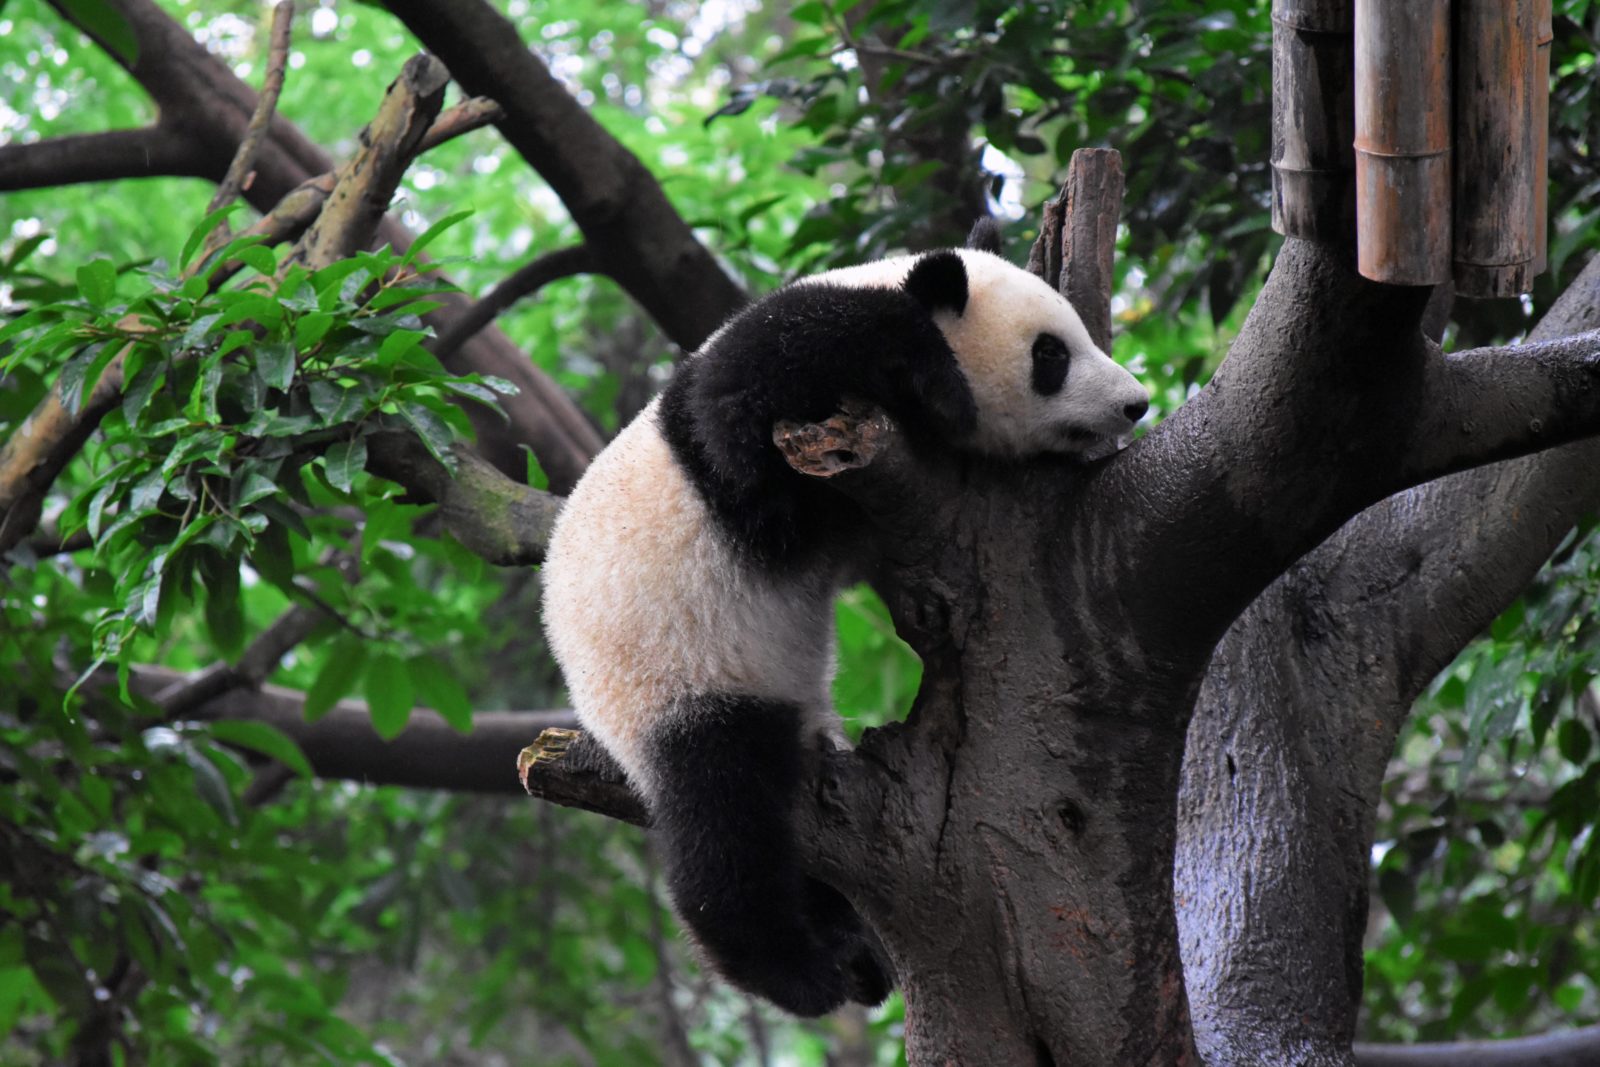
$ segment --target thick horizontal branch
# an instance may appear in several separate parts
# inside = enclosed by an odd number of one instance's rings
[[[1356,1062],[1361,1067],[1589,1067],[1600,1062],[1600,1025],[1559,1032],[1511,1039],[1419,1044],[1410,1046],[1359,1044],[1355,1047]]]
[[[561,506],[561,498],[512,480],[476,454],[459,446],[454,450],[455,470],[450,472],[414,435],[392,431],[369,437],[367,471],[407,488],[422,499],[438,503],[441,518],[449,532],[467,548],[489,562],[508,567],[542,562],[546,542]]]
[[[521,299],[557,280],[596,270],[596,258],[585,244],[544,253],[518,269],[483,297],[469,305],[463,312],[448,324],[430,348],[441,361],[456,352],[463,343],[494,320],[500,314]]]
[[[99,181],[160,176],[216,177],[219,169],[214,157],[172,124],[160,123],[140,129],[66,136],[0,146],[0,192],[13,191]]]
[[[516,766],[518,753],[548,728],[572,728],[576,723],[571,711],[482,711],[474,714],[471,733],[461,734],[431,709],[413,709],[407,727],[392,740],[385,741],[372,727],[369,709],[360,701],[343,700],[315,723],[305,721],[303,693],[268,684],[259,690],[236,690],[198,706],[193,713],[196,719],[241,719],[269,724],[290,737],[306,756],[317,776],[370,784],[522,796]],[[140,667],[133,672],[134,689],[149,697],[183,679],[182,674],[164,668]]]
[[[1518,457],[1600,433],[1600,330],[1544,342],[1474,350],[1446,357],[1429,390],[1431,402],[1425,406],[1400,473],[1404,488],[1489,462]]]

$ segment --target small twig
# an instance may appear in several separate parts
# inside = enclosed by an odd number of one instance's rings
[[[431,348],[435,356],[443,361],[515,302],[553,282],[570,276],[596,271],[597,263],[587,246],[582,244],[543,253],[521,267],[451,321]]]
[[[434,121],[420,142],[417,151],[418,155],[425,153],[456,137],[500,121],[504,113],[499,104],[490,98],[480,96],[468,99],[441,113]]]
[[[267,68],[254,112],[227,171],[208,204],[207,213],[213,212],[230,203],[241,194],[251,177],[259,151],[271,122],[283,86],[289,51],[291,23],[294,9],[293,0],[281,0],[274,9],[269,42]],[[230,228],[225,220],[207,236],[205,247],[207,254],[231,240]]]

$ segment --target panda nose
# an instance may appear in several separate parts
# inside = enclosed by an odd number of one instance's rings
[[[1124,413],[1130,422],[1138,422],[1148,410],[1150,401],[1146,398],[1127,404],[1124,408]]]

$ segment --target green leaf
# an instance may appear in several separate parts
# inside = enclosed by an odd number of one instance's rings
[[[325,464],[329,483],[342,492],[350,492],[355,476],[365,469],[367,457],[367,445],[364,437],[357,437],[352,440],[338,443],[330,447],[325,455]]]
[[[414,429],[432,455],[448,469],[454,471],[456,463],[450,449],[455,439],[453,431],[437,414],[417,404],[404,404],[399,409],[399,416]]]
[[[337,638],[307,692],[304,710],[307,722],[316,722],[353,688],[365,665],[367,656],[365,644],[354,635],[346,633]]]
[[[65,947],[54,942],[31,936],[26,939],[26,957],[37,981],[65,1012],[75,1015],[86,1010],[90,1002],[90,990],[88,981],[81,968]]]
[[[293,345],[283,341],[262,342],[256,346],[255,353],[258,368],[264,380],[268,386],[284,391],[289,389],[294,379],[296,350]]]
[[[470,733],[472,722],[472,705],[460,681],[453,672],[431,656],[423,655],[409,659],[410,678],[413,687],[423,703],[437,712],[455,729],[463,733]]]
[[[240,596],[240,575],[236,561],[207,552],[202,561],[202,573],[205,579],[206,597],[204,610],[205,620],[213,642],[217,648],[231,658],[236,656],[244,642],[244,620]]]
[[[394,652],[385,650],[373,657],[366,671],[364,688],[374,728],[384,740],[392,740],[404,729],[409,719],[413,703],[413,689],[405,660]]]
[[[6,258],[4,264],[0,266],[0,276],[10,275],[35,251],[50,238],[50,234],[46,232],[40,232],[19,241]]]
[[[186,240],[179,258],[180,268],[187,268],[193,255],[202,247],[208,235],[231,214],[242,206],[237,203],[232,203],[207,214],[191,232]]]
[[[137,429],[142,415],[155,391],[165,379],[166,365],[161,361],[155,361],[142,366],[125,388],[121,404],[124,419],[128,422],[129,426]]]
[[[69,414],[77,415],[85,396],[91,396],[101,374],[107,364],[115,357],[119,346],[103,341],[86,346],[71,357],[62,369],[57,385],[62,405]]]
[[[337,320],[334,315],[328,312],[319,311],[304,315],[295,324],[295,346],[302,351],[308,350],[320,342]]]
[[[409,265],[415,261],[431,243],[445,231],[473,214],[469,209],[447,215],[429,227],[412,243],[402,260],[402,265]]]
[[[288,531],[281,523],[273,522],[257,535],[255,542],[250,551],[250,563],[264,579],[278,589],[287,593],[292,590],[295,573],[293,551],[288,539]]]
[[[191,745],[185,744],[183,748],[184,759],[193,772],[196,790],[199,796],[231,826],[239,824],[231,790],[223,773],[209,757]]]
[[[258,244],[242,248],[237,251],[237,259],[244,263],[257,273],[265,277],[273,277],[276,273],[278,264],[276,257],[271,249],[263,245]]]
[[[524,451],[526,462],[526,482],[530,487],[541,490],[547,490],[549,486],[549,479],[538,458],[531,447],[525,444],[518,445]]]
[[[79,293],[88,303],[97,308],[104,308],[115,296],[116,271],[114,266],[108,259],[96,258],[78,267],[76,271],[76,276]]]
[[[244,467],[236,476],[231,486],[232,505],[237,508],[246,507],[278,492],[278,485],[257,466]]]
[[[264,722],[224,719],[210,723],[208,729],[212,737],[221,742],[252,751],[276,760],[288,767],[301,777],[307,779],[313,778],[313,770],[308,760],[295,742],[280,730]]]
[[[1557,729],[1557,746],[1562,756],[1575,765],[1581,767],[1586,765],[1593,747],[1593,736],[1585,724],[1573,718],[1562,719]]]

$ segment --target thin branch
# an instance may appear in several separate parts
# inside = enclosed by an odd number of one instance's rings
[[[306,756],[318,777],[358,781],[370,784],[522,796],[516,769],[517,753],[546,729],[576,726],[571,711],[481,711],[474,713],[471,733],[462,734],[429,708],[414,708],[405,729],[392,740],[384,740],[372,727],[370,710],[362,701],[342,700],[314,723],[305,721],[304,693],[269,684],[257,690],[235,690],[196,708],[192,717],[199,720],[238,719],[267,723],[289,736]],[[140,665],[132,670],[133,691],[150,697],[183,677],[178,671]]]
[[[1600,1024],[1567,1031],[1508,1039],[1403,1045],[1356,1044],[1355,1054],[1358,1067],[1589,1067],[1600,1062]]]
[[[499,122],[503,117],[503,112],[498,103],[489,98],[480,96],[468,99],[442,112],[429,129],[418,146],[417,154],[422,155],[450,140],[480,128]]]
[[[92,547],[94,542],[87,530],[81,530],[64,539],[54,532],[47,532],[29,540],[28,550],[37,560],[57,555],[72,554]]]
[[[555,281],[597,269],[597,260],[585,244],[542,253],[520,268],[450,322],[432,346],[433,353],[442,360],[453,354],[470,338],[516,302]]]
[[[215,170],[212,156],[171,122],[164,121],[141,129],[64,136],[31,142],[0,146],[0,192],[61,186],[79,183],[144,177],[167,176],[209,177]]]
[[[288,60],[292,16],[294,12],[293,0],[281,0],[274,8],[270,32],[266,72],[253,114],[227,172],[206,208],[208,213],[215,211],[237,198],[250,177],[281,92]]]

